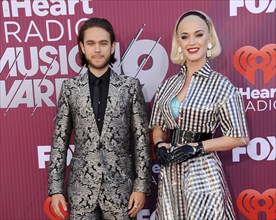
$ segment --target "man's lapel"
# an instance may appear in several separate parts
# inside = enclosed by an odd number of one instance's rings
[[[104,122],[102,130],[102,135],[100,136],[104,136],[105,132],[106,132],[110,122],[113,116],[118,99],[118,98],[120,94],[120,87],[122,83],[122,81],[118,75],[112,70],[111,69],[110,75],[109,92],[108,90],[107,104],[105,112]]]
[[[91,126],[97,128],[94,130],[98,130],[92,107],[91,100],[90,89],[89,85],[88,72],[86,72],[80,79],[79,84],[79,88],[80,88],[78,96],[76,97],[78,105],[79,105],[79,109],[81,116],[81,118],[85,119],[86,122],[90,124],[87,126]]]

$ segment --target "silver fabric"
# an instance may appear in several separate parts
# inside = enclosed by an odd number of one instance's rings
[[[214,133],[220,124],[223,135],[233,137],[248,137],[248,132],[245,114],[242,97],[238,90],[234,86],[226,77],[219,73],[212,70],[208,62],[203,67],[203,68],[193,74],[191,80],[185,99],[180,105],[178,122],[177,123],[173,117],[170,104],[172,100],[180,91],[185,82],[186,75],[186,68],[184,65],[179,73],[166,80],[159,88],[156,94],[150,121],[150,127],[159,126],[164,130],[178,128],[184,131],[188,131],[200,133]]]
[[[66,166],[67,151],[72,130],[74,135],[75,151],[71,161],[67,187],[69,210],[72,216],[89,216],[100,205],[104,216],[116,216],[118,220],[122,217],[122,212],[127,213],[127,205],[131,192],[136,191],[150,193],[151,180],[150,169],[151,155],[149,144],[148,125],[148,121],[145,102],[139,80],[123,75],[118,75],[111,70],[109,89],[108,93],[106,110],[101,135],[99,133],[91,104],[91,100],[89,87],[88,72],[83,75],[70,79],[64,81],[61,90],[59,101],[49,166],[48,194],[64,193],[64,181]],[[130,144],[130,138],[132,134],[133,144]],[[76,219],[82,219],[82,217]]]
[[[193,73],[186,96],[179,108],[178,121],[173,116],[170,104],[173,98],[181,91],[186,79],[186,66],[184,65],[178,74],[173,76],[168,79],[159,87],[155,97],[150,123],[150,128],[157,126],[161,127],[165,133],[170,129],[179,129],[185,131],[199,133],[215,133],[219,126],[224,136],[235,137],[239,138],[248,136],[248,132],[242,96],[233,84],[223,75],[211,69],[208,61],[206,64],[198,71]],[[166,168],[162,168],[160,174],[157,209],[156,215],[158,220],[231,220],[235,218],[229,191],[224,176],[220,160],[215,153],[210,153],[206,155],[191,159],[181,164],[173,164]]]
[[[156,213],[156,219],[159,220],[235,220],[235,216],[228,187],[223,172],[221,163],[216,153],[210,153],[200,157],[194,158],[180,164],[174,163],[167,167],[162,167],[159,176],[158,193],[158,197]]]

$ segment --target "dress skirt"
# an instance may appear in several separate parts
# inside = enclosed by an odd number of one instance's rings
[[[173,163],[166,167],[162,167],[159,174],[158,193],[156,216],[156,220],[236,220],[228,187],[225,178],[220,160],[216,153],[207,153],[209,154],[194,158],[180,164]]]

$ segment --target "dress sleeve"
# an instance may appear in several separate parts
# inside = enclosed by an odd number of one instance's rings
[[[248,130],[243,101],[241,94],[236,90],[235,91],[220,107],[219,110],[219,114],[221,125],[221,129],[223,133],[225,136],[236,137],[248,137]]]
[[[162,110],[160,102],[160,87],[159,87],[155,95],[154,103],[153,106],[151,114],[151,120],[150,118],[149,128],[152,128],[156,126],[160,126],[163,131],[166,131],[166,125],[162,112]]]

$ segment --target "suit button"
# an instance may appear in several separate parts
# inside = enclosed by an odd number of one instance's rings
[[[102,166],[101,165],[101,163],[98,163],[98,167]]]

